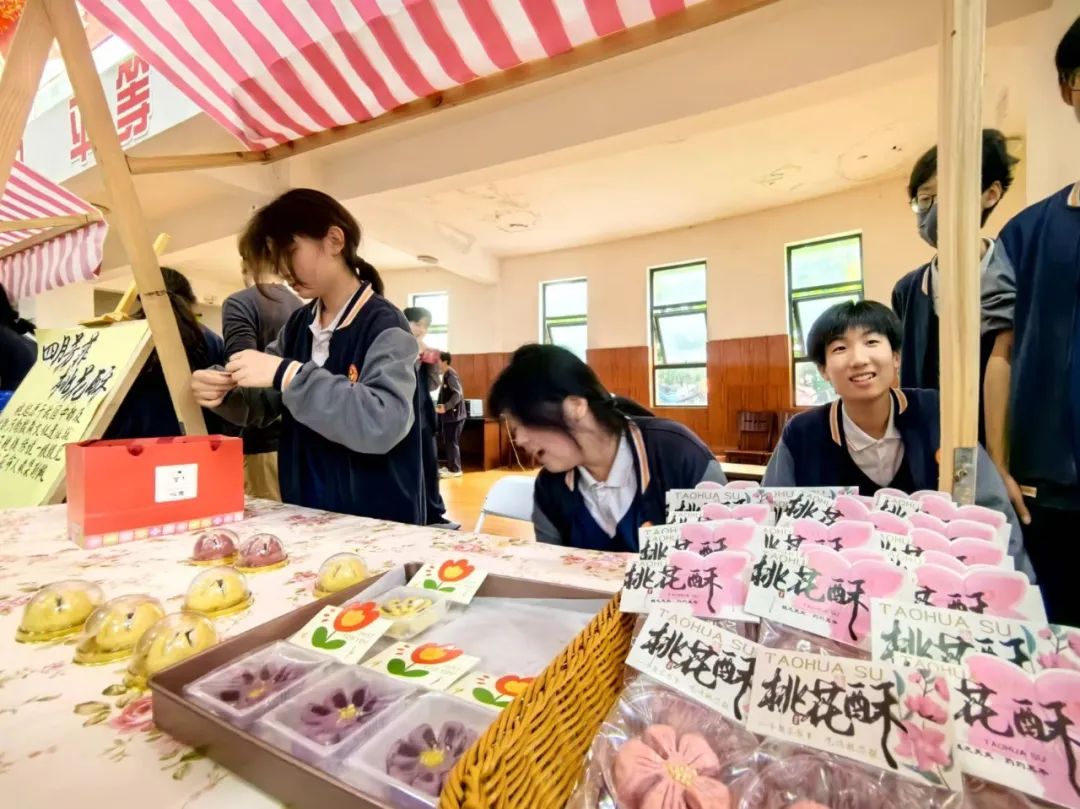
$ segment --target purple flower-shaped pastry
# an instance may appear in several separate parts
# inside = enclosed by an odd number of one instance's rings
[[[323,701],[310,703],[300,715],[300,732],[316,743],[326,745],[336,744],[346,738],[392,701],[393,697],[380,693],[369,685],[360,685],[352,689],[335,688]]]
[[[305,673],[305,669],[294,665],[270,663],[242,669],[231,676],[226,684],[217,694],[219,700],[238,709],[244,709],[256,705],[297,680]]]
[[[457,761],[476,739],[476,734],[459,722],[450,721],[443,724],[437,736],[430,725],[424,724],[417,727],[404,738],[396,741],[388,753],[386,767],[388,774],[416,789],[436,797],[441,793],[446,777]]]

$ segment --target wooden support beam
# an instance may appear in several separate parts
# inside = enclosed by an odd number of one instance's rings
[[[0,75],[0,134],[0,189],[5,188],[41,79],[53,38],[52,32],[45,9],[38,0],[29,0],[22,11],[8,57]]]
[[[51,240],[72,231],[85,227],[85,222],[66,226],[56,227],[31,236],[13,245],[0,249],[0,260],[7,257]]]
[[[81,322],[80,325],[87,326],[100,326],[127,321],[132,319],[131,315],[138,300],[138,284],[133,280],[112,312]],[[156,256],[160,258],[164,253],[171,238],[168,233],[160,233],[154,240],[153,249]]]
[[[43,3],[62,54],[68,75],[106,187],[112,203],[111,223],[120,236],[128,256],[175,410],[183,432],[190,435],[204,435],[206,431],[203,415],[190,390],[190,369],[156,256],[152,248],[145,219],[92,57],[88,41],[74,0],[38,0]]]
[[[944,0],[944,22],[940,66],[938,165],[938,258],[941,288],[939,311],[940,333],[948,338],[940,340],[941,423],[940,489],[952,492],[959,503],[974,502],[976,453],[978,445],[980,288],[980,209],[982,138],[982,86],[987,0]]]
[[[581,45],[565,53],[512,68],[408,103],[370,120],[340,126],[272,147],[264,152],[232,152],[153,157],[127,156],[132,174],[139,174],[245,165],[255,162],[271,163],[388,127],[406,121],[421,118],[439,110],[458,106],[638,50],[709,26],[777,1],[773,0],[705,0],[677,13],[633,27]]]
[[[15,231],[37,229],[45,229],[72,226],[78,228],[96,222],[102,221],[103,217],[99,214],[88,214],[67,215],[37,218],[13,221],[0,221],[0,233]]]

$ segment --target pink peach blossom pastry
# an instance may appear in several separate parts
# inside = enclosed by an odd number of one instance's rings
[[[696,733],[686,733],[679,737],[675,729],[667,725],[655,724],[648,727],[640,738],[631,738],[617,751],[615,763],[615,785],[619,803],[629,809],[730,809],[730,798],[728,788],[715,777],[719,773],[720,763],[716,754],[702,736]]]

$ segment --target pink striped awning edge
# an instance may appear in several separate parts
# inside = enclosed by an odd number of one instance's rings
[[[701,0],[320,0],[316,3],[293,0],[81,0],[87,10],[249,149],[261,150],[335,127],[371,119],[402,105],[473,80],[561,54],[583,44],[679,12]]]
[[[109,227],[102,220],[57,236],[6,256],[0,260],[0,281],[11,300],[30,297],[67,284],[94,279],[101,265],[105,237]],[[82,214],[95,211],[93,206],[19,162],[14,161],[7,185],[0,197],[0,221],[10,222],[26,219]],[[0,232],[0,250],[8,249],[44,231],[40,228]]]

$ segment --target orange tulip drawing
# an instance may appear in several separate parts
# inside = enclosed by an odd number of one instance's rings
[[[448,662],[463,654],[462,650],[450,645],[443,645],[432,643],[427,643],[414,648],[410,656],[412,663],[424,667],[437,666]],[[387,662],[387,672],[395,676],[413,678],[427,676],[430,672],[425,668],[415,669],[408,665],[401,658],[395,657]]]
[[[437,579],[430,578],[424,579],[423,588],[444,592],[454,592],[455,588],[447,585],[459,582],[467,578],[477,569],[465,559],[458,560],[448,560],[442,563],[436,572]]]
[[[336,617],[333,625],[335,630],[341,632],[355,632],[368,626],[380,617],[380,612],[375,602],[367,602],[350,604],[343,608]]]
[[[472,695],[480,703],[501,709],[509,705],[511,701],[522,693],[534,679],[533,677],[520,677],[516,675],[505,675],[497,680],[494,685],[495,693],[483,687],[478,687],[473,690]]]

